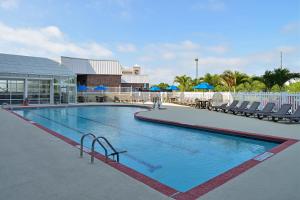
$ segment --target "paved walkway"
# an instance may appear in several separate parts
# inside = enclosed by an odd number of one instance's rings
[[[107,200],[130,199],[149,199],[154,200],[169,199],[160,193],[97,160],[95,164],[90,164],[87,155],[84,159],[79,158],[78,150],[53,136],[7,112],[0,109],[0,185],[0,199],[10,200],[17,199],[28,199],[32,200],[39,199],[103,199]],[[297,143],[221,186],[201,197],[201,199],[210,200],[292,200],[300,199],[300,143]],[[179,107],[168,107],[168,110],[158,110],[139,113],[142,115],[159,119],[163,119],[192,124],[224,128],[300,139],[300,125],[281,124],[208,111]]]
[[[0,200],[64,200],[68,199],[77,200],[105,200],[138,199],[142,200],[167,199],[164,195],[152,189],[140,182],[104,164],[103,162],[97,161],[93,165],[89,163],[89,159],[86,155],[83,159],[79,158],[79,150],[57,138],[5,111],[0,109],[0,195]]]
[[[204,200],[293,200],[300,199],[300,141],[292,146],[258,165],[210,192],[200,198]],[[286,137],[296,139],[300,139],[300,124],[289,124],[277,123],[221,113],[204,110],[201,110],[189,108],[180,108],[176,107],[163,110],[158,110],[140,113],[141,116],[164,120],[168,120],[196,125],[208,126],[263,134],[269,135]]]

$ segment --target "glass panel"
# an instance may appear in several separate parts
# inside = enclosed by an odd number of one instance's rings
[[[24,94],[24,80],[0,80],[0,104],[5,103],[17,104],[21,104],[23,102]]]
[[[0,92],[4,92],[7,91],[7,80],[0,80]]]
[[[76,97],[76,78],[75,76],[72,76],[68,77],[55,77],[54,80],[54,103],[75,103]]]
[[[50,80],[40,80],[40,103],[43,104],[49,104],[50,102]]]
[[[28,80],[28,97],[29,103],[33,104],[37,104],[41,103],[39,101],[39,80]]]
[[[61,102],[60,97],[60,86],[58,85],[54,85],[54,102],[55,104],[59,104]]]

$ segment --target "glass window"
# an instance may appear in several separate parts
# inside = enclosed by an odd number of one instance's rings
[[[24,96],[24,80],[0,80],[0,104],[6,103],[11,104],[20,104],[23,102]]]
[[[28,80],[28,97],[29,103],[35,104],[39,104],[40,100],[39,102],[39,80]]]
[[[6,92],[7,90],[7,80],[0,80],[0,92]]]

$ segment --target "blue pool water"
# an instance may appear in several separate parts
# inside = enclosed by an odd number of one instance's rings
[[[118,150],[127,150],[127,153],[121,154],[120,159],[121,163],[142,173],[179,191],[184,192],[260,154],[278,145],[277,143],[239,137],[220,134],[210,132],[140,121],[135,119],[133,114],[144,109],[140,108],[130,107],[95,106],[88,106],[84,107],[54,108],[48,108],[17,110],[15,112],[24,117],[61,134],[79,143],[82,134],[91,132],[98,136],[105,136]],[[91,139],[87,139],[85,146],[90,149]],[[100,147],[96,150],[103,153]]]

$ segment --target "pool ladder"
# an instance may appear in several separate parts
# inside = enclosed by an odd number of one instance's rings
[[[89,136],[93,137],[93,139],[91,151],[90,156],[91,154],[91,163],[93,163],[94,162],[95,146],[97,142],[103,149],[105,153],[106,162],[111,155],[113,160],[117,162],[119,162],[119,154],[128,152],[126,151],[117,151],[105,137],[101,136],[97,137],[93,134],[91,133],[87,133],[82,136],[80,142],[80,157],[83,157],[83,147],[84,137],[85,139],[88,135]],[[112,152],[113,153],[108,154],[108,148],[103,144],[106,144]],[[115,156],[116,156],[116,160],[115,160]]]

